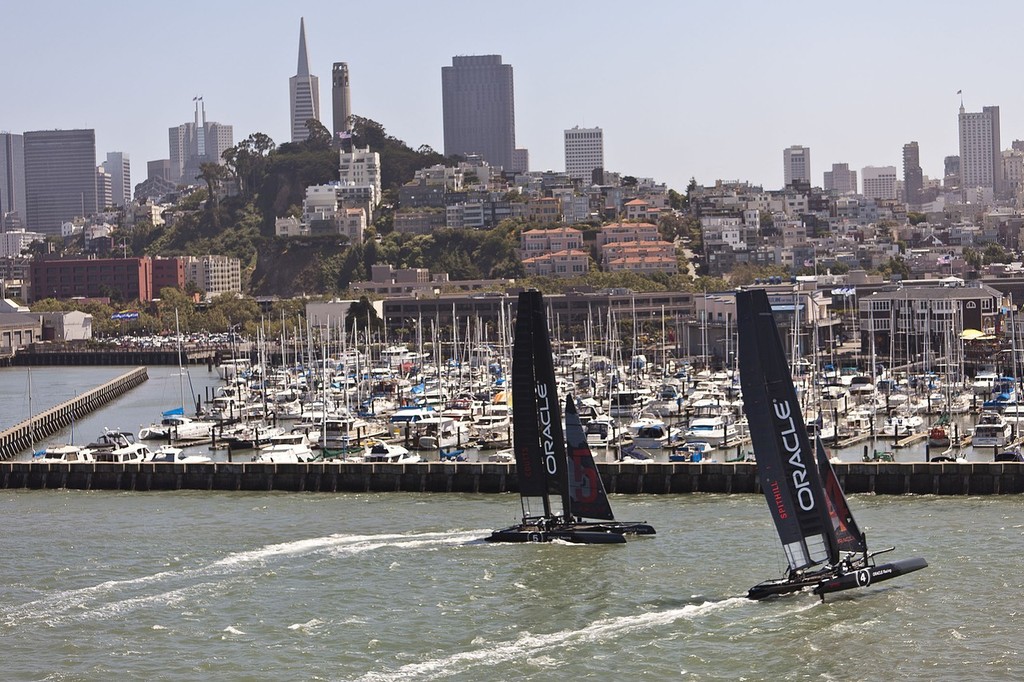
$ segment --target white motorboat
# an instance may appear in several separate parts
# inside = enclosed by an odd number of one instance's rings
[[[212,461],[211,457],[204,455],[186,453],[183,449],[168,445],[164,445],[151,452],[149,459],[144,461],[151,463],[173,463],[177,464],[200,463],[208,463]]]
[[[628,425],[628,430],[632,437],[634,446],[647,450],[669,447],[675,433],[664,420],[650,417],[642,417]]]
[[[173,410],[165,413],[159,424],[153,424],[141,428],[138,435],[139,440],[165,440],[169,439],[173,441],[186,440],[200,440],[210,437],[214,423],[209,421],[195,420],[185,416],[178,410]]]
[[[985,411],[979,416],[979,420],[975,426],[971,442],[974,447],[1003,447],[1010,442],[1012,431],[1012,425],[999,413]]]
[[[259,449],[257,453],[252,457],[252,462],[263,463],[299,463],[311,461],[314,457],[307,438],[304,433],[282,433],[270,437],[267,445]]]
[[[126,446],[111,450],[98,452],[95,454],[96,462],[109,463],[140,463],[148,460],[152,455],[151,450],[144,444],[135,442]]]
[[[367,446],[363,459],[364,462],[371,463],[388,463],[397,464],[416,463],[422,461],[421,456],[411,452],[403,446],[396,444],[379,441]]]
[[[96,461],[93,452],[87,447],[68,444],[64,445],[57,445],[48,447],[43,450],[40,456],[36,457],[32,462],[41,463],[90,463]]]

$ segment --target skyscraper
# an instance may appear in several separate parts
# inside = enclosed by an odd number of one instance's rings
[[[5,231],[10,227],[22,225],[25,219],[25,188],[24,143],[23,136],[19,134],[0,133],[0,231]]]
[[[47,234],[60,234],[62,224],[78,216],[94,215],[97,208],[97,177],[95,131],[91,129],[37,131],[24,133],[25,184],[26,200],[26,229]]]
[[[195,100],[194,121],[169,128],[170,181],[179,184],[198,184],[201,164],[207,162],[223,163],[222,155],[225,150],[233,145],[233,127],[215,122],[206,122],[205,103],[198,96]]]
[[[795,181],[801,181],[810,182],[811,175],[810,164],[810,149],[799,145],[794,145],[784,150],[784,185],[788,186]]]
[[[917,141],[913,141],[904,145],[903,152],[904,202],[910,206],[919,206],[922,200],[921,195],[923,187],[923,172],[920,165],[919,148]]]
[[[586,185],[591,185],[594,169],[604,169],[603,140],[603,132],[601,128],[582,128],[576,126],[564,131],[564,147],[566,172],[571,179],[581,181]]]
[[[823,188],[827,191],[834,191],[841,194],[852,193],[857,193],[857,172],[849,169],[848,163],[833,163],[831,171],[825,171],[823,174]]]
[[[501,55],[484,55],[480,56],[457,56],[452,58],[452,65],[442,67],[442,93],[444,148],[445,155],[458,155],[479,154],[487,163],[512,170],[515,144],[514,91],[512,65],[503,64]]]
[[[304,25],[304,17],[300,21],[300,29],[297,74],[289,79],[291,124],[291,142],[298,142],[306,140],[309,136],[307,121],[311,119],[320,120],[319,109],[319,91],[318,78],[309,72],[309,64]]]
[[[337,137],[337,134],[351,129],[351,106],[349,72],[347,63],[338,62],[333,64],[332,75],[333,134]]]
[[[959,111],[960,185],[966,190],[982,187],[992,188],[997,196],[1003,193],[1003,178],[1000,142],[1000,119],[998,106],[983,107],[982,112],[966,113],[962,102]]]
[[[105,171],[109,174],[111,182],[111,202],[113,206],[123,207],[131,202],[132,189],[129,154],[122,152],[108,152],[103,166]]]

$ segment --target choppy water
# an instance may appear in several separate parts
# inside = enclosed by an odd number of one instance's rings
[[[0,637],[5,680],[213,679],[407,680],[694,679],[855,679],[984,680],[1019,679],[1024,660],[1019,632],[1024,516],[1021,498],[901,498],[854,496],[852,504],[875,547],[898,544],[894,557],[925,556],[931,564],[926,570],[862,590],[819,598],[801,594],[763,603],[742,598],[749,585],[782,572],[782,559],[762,497],[703,495],[613,498],[620,517],[653,521],[660,534],[620,546],[490,545],[479,538],[513,518],[518,504],[513,496],[380,494],[144,493],[0,490],[0,507],[7,529],[0,537]]]
[[[825,604],[806,594],[756,604],[741,597],[752,584],[783,573],[784,561],[762,497],[749,495],[613,496],[619,518],[652,521],[659,534],[620,546],[493,545],[480,541],[490,530],[515,520],[519,504],[514,496],[162,492],[156,493],[4,490],[0,492],[0,637],[3,680],[234,680],[307,679],[311,680],[804,679],[1015,680],[1024,666],[1019,626],[1024,585],[1024,498],[852,497],[852,506],[874,549],[897,544],[893,558],[924,556],[931,564],[926,570],[862,590],[830,596]],[[131,428],[148,422],[177,400],[177,379],[169,368],[151,368],[150,381],[77,425],[83,443],[107,426]],[[33,369],[34,393],[45,407],[119,374],[123,368]],[[0,423],[7,425],[27,416],[26,371],[0,369]],[[202,371],[193,378],[196,393],[215,380]]]

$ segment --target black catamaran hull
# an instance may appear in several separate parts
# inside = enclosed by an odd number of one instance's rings
[[[924,558],[910,558],[875,566],[871,566],[833,577],[822,582],[814,588],[814,593],[819,595],[862,587],[893,578],[922,569],[929,565]]]
[[[810,573],[793,580],[785,579],[763,582],[751,588],[747,595],[749,599],[758,600],[797,592],[813,587],[813,593],[819,595],[863,587],[913,572],[927,567],[927,561],[922,558],[912,558],[874,566],[869,566],[838,574],[828,571],[821,571]]]
[[[514,525],[510,527],[493,531],[486,540],[493,543],[549,543],[556,540],[579,545],[618,545],[626,542],[625,534],[600,527],[580,525],[570,525],[543,529],[536,526],[520,525]]]
[[[495,531],[485,540],[492,542],[531,542],[540,543],[558,540],[578,544],[620,544],[626,542],[625,535],[652,535],[656,533],[653,527],[644,523],[614,522],[582,523],[542,528],[536,525],[523,524]]]

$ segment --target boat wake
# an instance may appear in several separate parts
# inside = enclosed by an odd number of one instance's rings
[[[351,556],[386,548],[417,549],[467,544],[479,539],[486,530],[365,535],[339,534],[267,545],[257,549],[234,553],[204,565],[118,580],[109,580],[90,586],[53,592],[32,601],[8,607],[0,612],[0,622],[9,627],[39,620],[52,627],[66,621],[101,620],[149,606],[172,606],[223,589],[226,583],[245,578],[253,567],[274,567],[296,557],[321,554],[331,557]]]
[[[545,634],[524,633],[516,640],[503,643],[480,642],[480,648],[434,659],[408,664],[396,669],[368,673],[358,678],[359,682],[381,682],[399,680],[428,680],[464,672],[474,666],[493,666],[554,653],[566,646],[596,642],[606,642],[631,633],[658,629],[680,620],[695,620],[707,615],[751,604],[745,597],[732,597],[723,600],[689,605],[675,609],[598,620],[581,629],[566,630]]]

